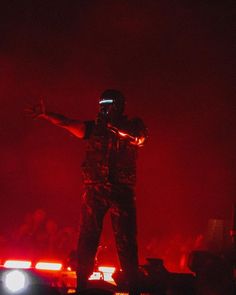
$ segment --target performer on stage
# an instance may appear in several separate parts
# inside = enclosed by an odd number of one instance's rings
[[[110,212],[120,264],[128,284],[130,294],[134,295],[139,294],[136,285],[138,270],[138,255],[136,234],[137,232],[135,195],[136,167],[137,149],[145,142],[147,135],[147,131],[145,126],[140,118],[129,119],[124,113],[125,105],[125,96],[118,90],[109,89],[104,91],[99,99],[99,111],[96,119],[89,121],[81,121],[67,118],[62,115],[46,111],[43,101],[38,105],[32,107],[28,110],[32,116],[45,119],[58,126],[66,129],[79,138],[86,140],[87,144],[86,156],[82,166],[84,185],[84,193],[82,197],[81,222],[77,253],[78,260],[77,275],[77,289],[78,293],[86,288],[88,278],[93,271],[95,255],[97,250],[102,229],[104,216],[109,210]]]

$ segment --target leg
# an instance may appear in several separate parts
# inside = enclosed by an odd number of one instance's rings
[[[106,203],[99,197],[99,189],[95,187],[89,187],[83,195],[81,213],[81,221],[77,252],[78,254],[77,279],[77,287],[78,291],[82,290],[86,288],[88,278],[93,270],[95,257],[98,246],[103,224],[103,219],[108,208]]]
[[[134,193],[132,188],[125,186],[127,187],[122,187],[114,192],[113,198],[116,200],[112,209],[111,216],[113,229],[115,236],[116,244],[121,267],[124,273],[129,285],[130,294],[140,294],[136,291],[137,287],[138,265],[137,233],[136,216],[136,209],[135,202]]]

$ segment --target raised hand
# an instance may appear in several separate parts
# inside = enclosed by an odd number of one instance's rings
[[[40,99],[40,102],[38,104],[29,106],[29,107],[25,109],[25,112],[30,116],[35,119],[42,117],[44,117],[46,115],[46,111],[45,104],[43,100],[44,99]]]

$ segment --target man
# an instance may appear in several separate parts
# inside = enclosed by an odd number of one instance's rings
[[[66,129],[72,133],[77,137],[87,141],[87,146],[86,155],[82,167],[85,189],[82,200],[80,233],[78,243],[78,264],[77,271],[78,283],[77,288],[79,292],[86,289],[88,276],[93,272],[95,255],[97,250],[102,229],[104,216],[110,210],[112,225],[115,236],[116,244],[121,267],[129,287],[130,294],[138,294],[135,289],[135,282],[137,278],[138,268],[138,258],[136,234],[136,213],[134,188],[136,177],[136,167],[137,147],[142,146],[146,139],[147,133],[146,129],[141,119],[137,118],[130,120],[124,115],[125,99],[122,93],[117,90],[109,89],[103,92],[99,100],[99,112],[96,120],[82,122],[82,121],[70,119],[58,114],[47,112],[43,102],[29,109],[32,115],[36,117],[45,119],[56,125]]]

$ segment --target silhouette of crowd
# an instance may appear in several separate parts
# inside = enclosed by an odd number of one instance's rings
[[[63,260],[67,259],[71,250],[76,248],[78,233],[74,227],[70,226],[59,226],[55,220],[47,216],[47,213],[42,209],[36,209],[34,212],[26,214],[22,223],[6,236],[0,234],[0,247],[1,253],[5,253],[5,255],[9,255],[19,257],[23,256],[29,258],[34,259],[51,258]]]

